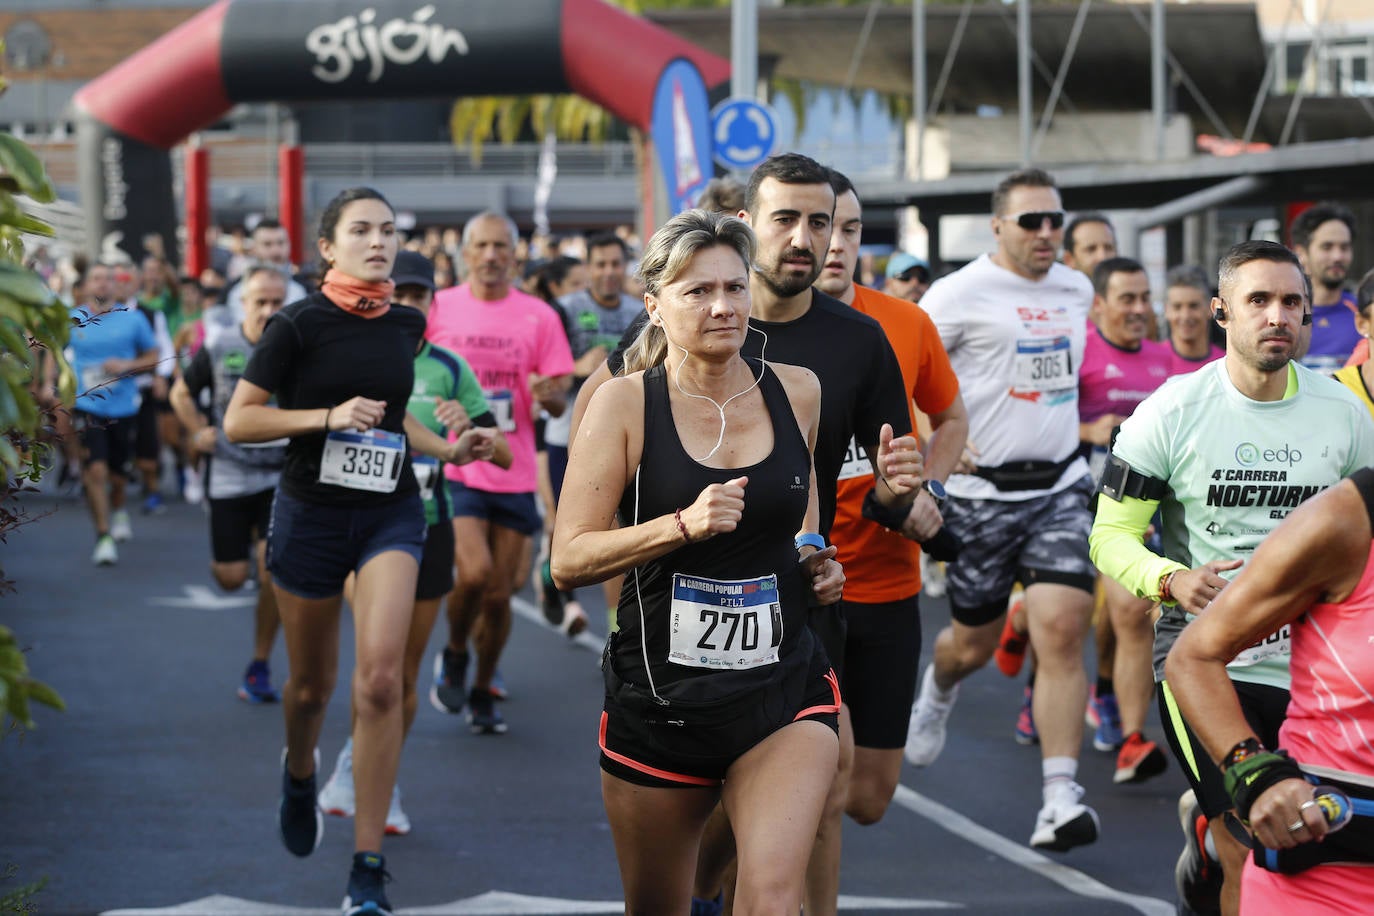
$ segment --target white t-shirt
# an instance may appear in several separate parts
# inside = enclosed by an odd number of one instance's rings
[[[980,466],[992,467],[1016,461],[1062,461],[1079,446],[1078,375],[1084,356],[1086,323],[1093,296],[1091,285],[1084,275],[1056,262],[1041,280],[1031,280],[1000,267],[987,254],[934,283],[919,303],[935,323],[957,377],[970,420],[969,441],[978,447]],[[1023,501],[1066,488],[1088,472],[1082,460],[1071,463],[1051,489],[1000,491],[991,482],[972,475],[952,475],[946,485],[950,494],[961,498]]]

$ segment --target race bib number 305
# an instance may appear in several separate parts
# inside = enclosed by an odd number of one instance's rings
[[[346,431],[333,431],[327,436],[322,455],[319,482],[361,490],[385,493],[394,492],[400,477],[405,455],[405,436],[377,429],[364,432]]]
[[[735,580],[716,580],[682,574],[673,574],[669,662],[690,667],[741,670],[776,664],[783,635],[783,626],[776,577],[771,575],[755,579]]]
[[[1050,392],[1073,388],[1077,385],[1074,377],[1069,337],[1059,337],[1045,340],[1018,340],[1016,352],[1014,390],[1025,392]]]

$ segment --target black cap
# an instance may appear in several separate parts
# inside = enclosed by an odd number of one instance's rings
[[[400,250],[396,256],[391,277],[396,286],[416,285],[435,290],[435,269],[432,261],[421,254],[410,250]]]

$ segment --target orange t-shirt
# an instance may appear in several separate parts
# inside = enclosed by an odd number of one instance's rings
[[[837,485],[837,506],[831,536],[845,573],[844,600],[868,605],[906,599],[920,591],[919,545],[861,516],[863,499],[873,485],[873,473],[866,453],[853,441]],[[934,323],[919,305],[855,284],[854,308],[878,321],[886,333],[899,362],[904,384],[916,406],[930,416],[950,408],[960,388]],[[911,417],[912,429],[916,429],[914,411]]]

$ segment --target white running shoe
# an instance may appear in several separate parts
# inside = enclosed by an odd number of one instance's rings
[[[92,563],[98,566],[114,566],[118,560],[117,548],[114,538],[109,535],[99,537],[92,556]]]
[[[927,666],[916,703],[912,707],[905,747],[905,757],[912,765],[923,767],[932,764],[939,756],[946,741],[947,721],[958,695],[958,684],[942,698],[934,679],[934,662]]]
[[[191,505],[200,505],[204,499],[204,484],[200,473],[195,467],[187,466],[185,470],[185,474],[182,491],[184,500]]]
[[[944,597],[947,591],[946,578],[944,564],[931,558],[923,552],[920,557],[920,572],[925,596],[936,599]]]
[[[386,820],[385,831],[386,835],[407,835],[411,830],[411,824],[410,820],[401,807],[401,793],[398,785],[394,785]]]
[[[350,739],[339,753],[334,771],[318,797],[319,808],[327,814],[342,817],[353,817],[355,813],[355,795],[352,762],[352,743]]]
[[[125,542],[132,539],[133,535],[130,517],[127,510],[121,509],[112,512],[110,527],[110,535],[118,542]]]
[[[1080,802],[1085,790],[1071,780],[1057,780],[1046,788],[1044,804],[1038,815],[1035,828],[1030,839],[1030,845],[1035,848],[1059,852],[1064,852],[1074,847],[1094,843],[1098,837],[1100,825],[1096,811]]]

